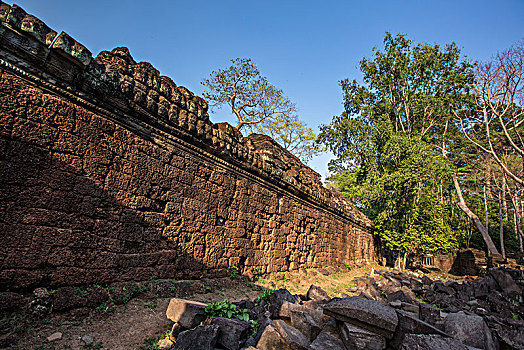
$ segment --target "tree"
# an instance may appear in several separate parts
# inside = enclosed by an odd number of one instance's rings
[[[524,178],[510,169],[509,162],[516,157],[522,160],[524,153],[524,143],[523,139],[524,125],[524,40],[507,50],[497,54],[494,59],[486,63],[476,63],[475,68],[476,81],[471,84],[476,109],[474,113],[470,112],[469,108],[460,108],[454,113],[461,124],[462,131],[468,140],[495,160],[507,175],[520,186],[524,186]]]
[[[420,251],[441,251],[452,250],[458,247],[457,240],[444,217],[448,215],[437,193],[442,192],[443,180],[449,186],[453,168],[451,162],[441,154],[446,128],[452,116],[450,107],[464,98],[464,89],[472,79],[471,66],[460,58],[460,49],[454,44],[447,45],[443,51],[438,45],[413,45],[405,36],[386,33],[383,52],[375,49],[372,61],[365,58],[360,62],[364,85],[348,79],[341,81],[344,97],[344,112],[333,119],[332,124],[322,126],[319,141],[326,145],[337,157],[330,165],[335,174],[331,179],[339,187],[349,184],[341,191],[349,197],[375,222],[378,233],[388,248],[398,253],[398,257],[404,259],[408,253]],[[341,176],[349,182],[340,182]],[[435,200],[440,202],[439,206],[435,205]]]
[[[320,151],[314,141],[316,137],[312,129],[298,119],[296,106],[284,94],[282,90],[277,88],[268,81],[266,77],[262,76],[255,63],[248,58],[239,58],[231,60],[232,65],[225,69],[220,69],[211,73],[209,78],[203,80],[202,84],[208,89],[202,94],[209,102],[211,106],[219,108],[225,105],[229,106],[232,113],[236,116],[238,123],[235,128],[240,131],[247,133],[256,131],[271,136],[285,148],[304,161],[308,160]]]

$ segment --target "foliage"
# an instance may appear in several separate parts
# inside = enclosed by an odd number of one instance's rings
[[[224,105],[228,106],[237,119],[238,123],[235,128],[240,131],[248,133],[255,132],[269,135],[278,142],[286,149],[306,162],[321,150],[315,142],[315,135],[312,129],[298,119],[296,106],[282,91],[270,83],[266,77],[262,76],[255,63],[249,58],[238,58],[231,60],[232,66],[212,72],[209,77],[201,82],[207,89],[202,95],[209,101],[211,107],[220,108]]]
[[[205,314],[209,317],[219,317],[232,318],[234,317],[245,321],[249,321],[249,309],[239,309],[236,305],[231,303],[228,299],[223,300],[225,301],[215,302],[208,305],[205,309]]]
[[[255,305],[258,305],[263,301],[269,302],[270,295],[271,296],[274,292],[275,291],[270,289],[266,289],[262,292],[264,293],[255,300]]]
[[[239,272],[239,268],[234,265],[232,265],[229,270],[229,278],[231,279],[235,279]]]
[[[375,49],[372,61],[365,58],[359,63],[363,76],[363,84],[348,79],[341,81],[344,97],[344,112],[339,116],[334,117],[331,124],[322,126],[319,141],[327,146],[337,157],[329,166],[333,174],[329,179],[332,185],[350,199],[374,221],[386,246],[398,252],[447,251],[457,246],[457,240],[449,225],[448,212],[442,197],[445,188],[449,187],[453,166],[442,155],[443,136],[452,117],[450,106],[463,101],[468,95],[463,93],[472,78],[471,65],[460,58],[460,49],[453,43],[442,49],[437,45],[414,44],[402,35],[393,36],[386,32],[383,52]]]

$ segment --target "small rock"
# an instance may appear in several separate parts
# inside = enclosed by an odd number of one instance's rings
[[[80,340],[86,344],[92,344],[94,342],[94,338],[90,335],[85,335],[81,337],[80,336]]]
[[[162,339],[158,341],[158,349],[165,350],[171,349],[173,347],[173,343],[171,340],[167,339]]]
[[[47,341],[51,342],[62,339],[62,333],[60,332],[55,332],[46,338],[47,340]]]

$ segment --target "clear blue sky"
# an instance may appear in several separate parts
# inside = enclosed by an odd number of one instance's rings
[[[381,47],[385,31],[405,34],[416,43],[446,44],[455,41],[469,59],[486,61],[495,53],[508,47],[524,37],[524,0],[405,0],[343,1],[275,0],[245,1],[221,0],[125,1],[20,0],[16,3],[58,32],[63,30],[90,49],[93,54],[119,46],[128,46],[136,61],[149,61],[164,75],[170,76],[177,84],[185,86],[199,95],[202,91],[201,81],[213,70],[228,67],[230,58],[250,57],[274,85],[282,89],[298,106],[300,118],[317,130],[318,125],[329,123],[333,116],[342,112],[342,96],[338,81],[345,78],[361,79],[357,63],[364,57],[370,57],[374,46]],[[330,155],[324,155],[311,161],[309,165],[325,176]],[[233,121],[226,110],[210,115],[214,122]]]

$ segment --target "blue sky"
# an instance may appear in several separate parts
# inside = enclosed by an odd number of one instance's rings
[[[149,61],[164,75],[170,76],[177,84],[185,86],[199,95],[202,91],[200,81],[214,70],[227,67],[231,58],[250,57],[274,85],[282,89],[298,106],[300,118],[316,130],[320,124],[330,124],[332,116],[342,113],[342,96],[338,81],[345,78],[361,79],[357,63],[364,57],[370,57],[374,46],[381,47],[385,31],[405,34],[416,43],[444,44],[456,42],[466,56],[473,60],[487,60],[498,51],[505,49],[524,37],[524,0],[424,0],[326,1],[292,0],[239,1],[227,0],[122,1],[20,0],[16,3],[59,32],[63,30],[90,49],[93,54],[119,46],[127,46],[136,61]],[[323,155],[312,160],[309,165],[324,176],[331,155]],[[210,115],[214,122],[235,121],[225,109]]]

